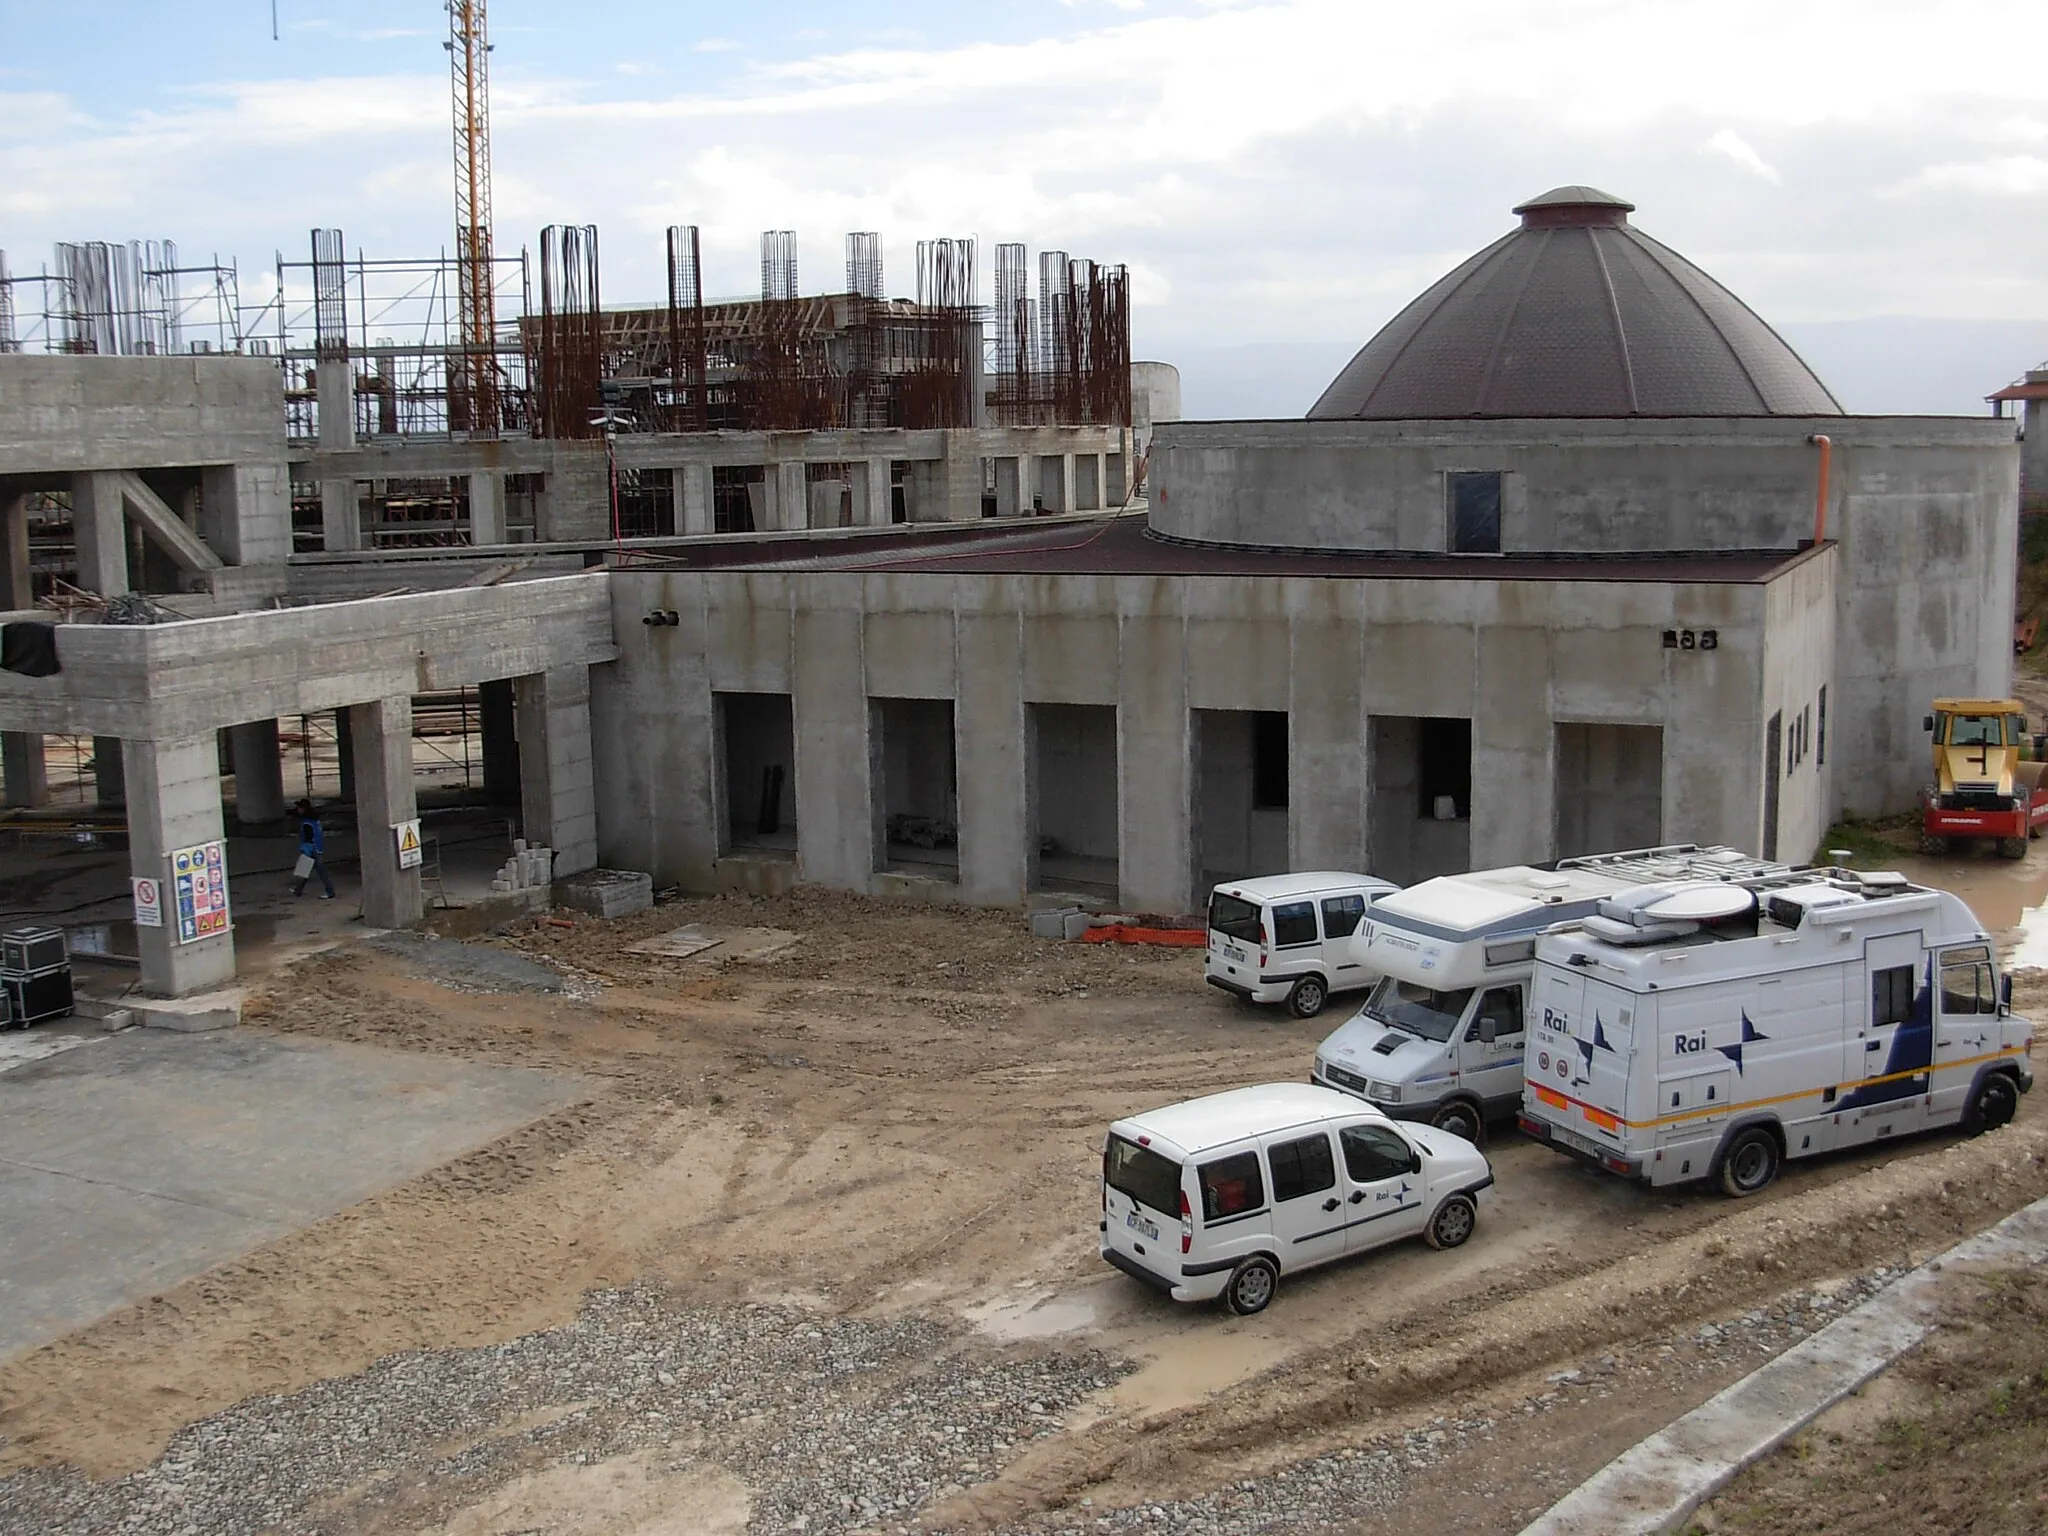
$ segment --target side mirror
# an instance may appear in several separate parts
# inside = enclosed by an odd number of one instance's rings
[[[1495,1042],[1498,1032],[1497,1021],[1491,1017],[1482,1017],[1479,1022],[1479,1038],[1482,1043],[1490,1044]]]
[[[2013,980],[2010,975],[2001,976],[2000,987],[2000,1006],[2001,1012],[2009,1011],[2012,1005]]]
[[[1930,714],[1923,717],[1923,731],[1931,733],[1934,728],[1934,717]]]
[[[1407,1171],[1411,1174],[1419,1174],[1422,1170],[1422,1156],[1420,1152],[1412,1152]]]

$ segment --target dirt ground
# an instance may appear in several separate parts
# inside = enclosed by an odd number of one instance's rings
[[[1500,1131],[1491,1147],[1500,1186],[1473,1242],[1447,1254],[1412,1244],[1287,1282],[1270,1312],[1245,1321],[1175,1305],[1106,1270],[1095,1253],[1099,1138],[1115,1116],[1233,1084],[1304,1077],[1313,1046],[1343,1015],[1304,1022],[1238,1004],[1202,984],[1200,953],[1034,941],[1015,914],[925,909],[810,893],[675,903],[617,922],[532,923],[497,941],[566,970],[567,994],[458,991],[363,945],[298,963],[255,999],[247,1021],[265,1029],[563,1071],[590,1085],[584,1101],[440,1169],[0,1367],[0,1471],[62,1464],[105,1479],[149,1464],[183,1426],[256,1396],[288,1394],[400,1352],[491,1345],[569,1323],[593,1288],[654,1284],[690,1304],[784,1303],[829,1320],[929,1315],[1015,1353],[1088,1347],[1137,1367],[924,1517],[949,1529],[1049,1524],[1160,1499],[1188,1499],[1383,1436],[1454,1419],[1501,1424],[1483,1449],[1419,1478],[1416,1495],[1457,1530],[1508,1531],[1609,1456],[1755,1362],[1683,1344],[1700,1325],[1779,1308],[1793,1293],[1921,1259],[2048,1191],[2048,1114],[2031,1094],[2014,1126],[1974,1142],[1944,1134],[1793,1167],[1771,1192],[1740,1204],[1699,1192],[1645,1194]],[[625,953],[636,940],[691,922],[792,929],[803,941],[769,963],[719,966]],[[2048,979],[2021,984],[2021,1008],[2048,1015]]]

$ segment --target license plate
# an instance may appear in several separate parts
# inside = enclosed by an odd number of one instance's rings
[[[1559,1143],[1578,1152],[1597,1157],[1604,1155],[1604,1149],[1589,1139],[1561,1129],[1553,1129],[1553,1139]]]
[[[1160,1237],[1160,1229],[1156,1224],[1140,1216],[1135,1210],[1126,1214],[1126,1226],[1141,1233],[1148,1239],[1157,1242]]]
[[[1242,962],[1247,958],[1246,951],[1237,945],[1226,943],[1222,946],[1223,953],[1229,958],[1236,961]]]

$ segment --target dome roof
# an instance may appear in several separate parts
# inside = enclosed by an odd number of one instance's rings
[[[1414,300],[1359,352],[1308,413],[1311,419],[1431,419],[1493,417],[1560,417],[1834,415],[1842,410],[1829,391],[1775,331],[1716,280],[1628,223],[1634,205],[1592,187],[1556,187],[1516,207],[1522,225],[1466,261]]]

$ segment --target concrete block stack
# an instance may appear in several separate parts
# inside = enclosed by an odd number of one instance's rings
[[[552,882],[554,854],[547,846],[529,843],[524,839],[514,839],[513,854],[492,879],[491,890],[494,896],[537,893],[544,899]]]

